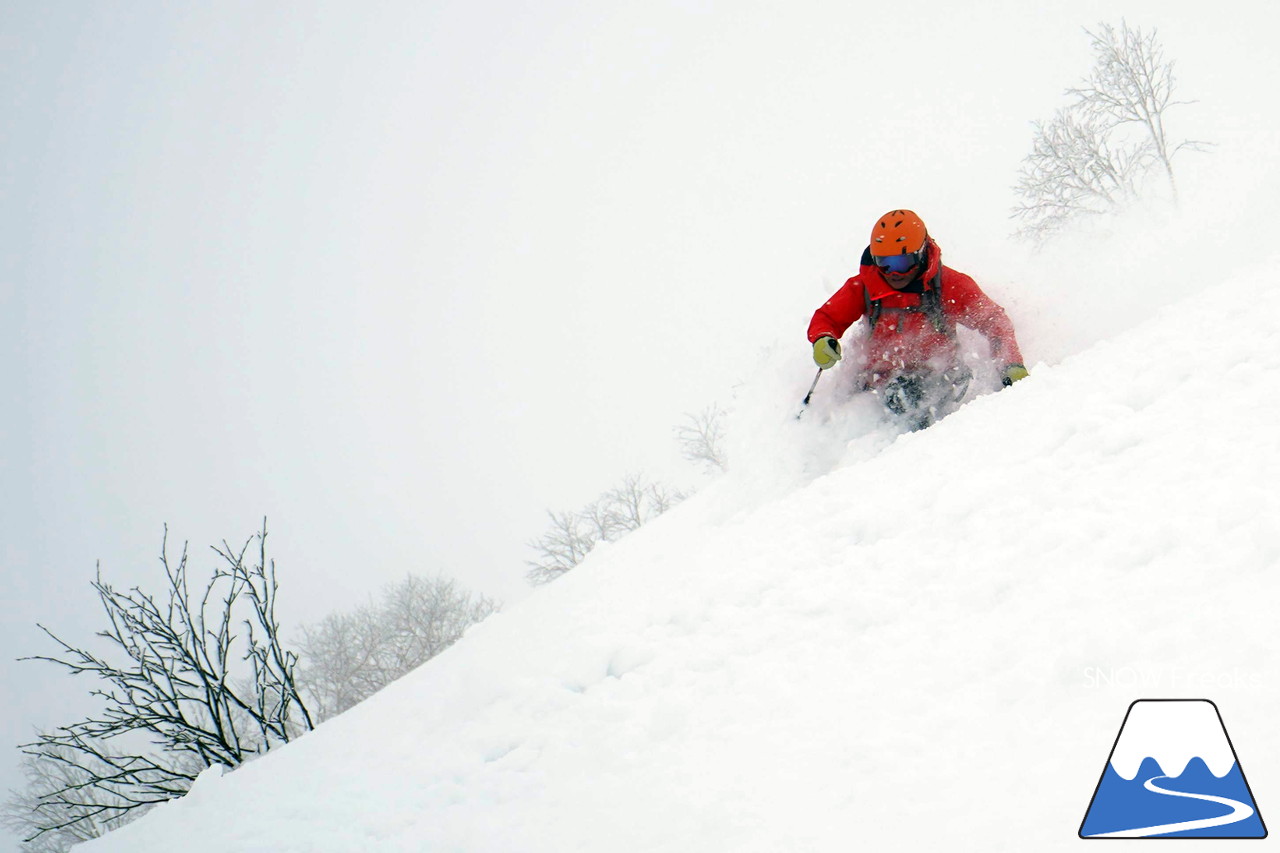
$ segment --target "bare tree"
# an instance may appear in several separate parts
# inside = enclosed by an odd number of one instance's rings
[[[412,575],[384,589],[380,604],[371,603],[346,614],[332,614],[315,626],[303,628],[302,663],[298,681],[321,720],[343,712],[447,649],[470,627],[500,609],[497,601],[462,590],[453,580],[441,577],[427,578]]]
[[[1015,190],[1025,200],[1014,209],[1014,216],[1024,222],[1018,233],[1039,242],[1055,233],[1074,217],[1104,214],[1122,207],[1138,196],[1137,182],[1151,161],[1146,149],[1117,145],[1111,140],[1108,127],[1094,114],[1080,110],[1061,109],[1049,122],[1036,122],[1032,152],[1024,161]]]
[[[604,524],[604,516],[597,502],[590,505],[580,513],[564,511],[548,511],[550,527],[537,539],[528,544],[536,553],[536,559],[526,562],[530,567],[526,577],[531,584],[538,585],[552,581],[582,562],[600,540],[599,531]]]
[[[298,682],[318,720],[324,720],[344,711],[376,692],[392,680],[384,667],[382,652],[389,641],[373,607],[364,605],[351,612],[331,614],[314,626],[304,627],[300,649],[302,662],[298,675]]]
[[[1171,146],[1166,133],[1166,114],[1171,108],[1191,102],[1172,100],[1175,86],[1172,61],[1166,61],[1155,31],[1145,33],[1122,22],[1120,30],[1103,22],[1096,31],[1086,30],[1095,58],[1094,68],[1082,85],[1066,90],[1075,100],[1047,122],[1036,122],[1031,153],[1024,159],[1015,191],[1021,200],[1011,214],[1022,222],[1016,234],[1041,242],[1079,215],[1095,215],[1119,209],[1138,197],[1145,178],[1152,168],[1161,167],[1175,199],[1177,192],[1172,160],[1180,149],[1203,150],[1208,143],[1186,140]]]
[[[92,783],[95,779],[113,772],[112,765],[105,763],[83,767],[83,757],[64,747],[51,746],[45,754],[25,754],[22,763],[25,788],[11,793],[0,809],[0,824],[28,842],[22,849],[31,853],[63,853],[76,844],[101,836],[146,811],[145,807],[134,809],[122,809],[127,804],[117,795]],[[108,810],[115,817],[99,819]],[[116,760],[121,757],[109,751],[108,756]]]
[[[535,552],[535,559],[527,561],[530,568],[526,576],[531,584],[537,585],[549,582],[569,571],[581,562],[599,542],[612,542],[665,512],[686,496],[682,493],[634,473],[578,512],[548,512],[551,524],[543,535],[528,544]]]
[[[697,414],[685,414],[685,422],[674,428],[677,441],[681,446],[682,456],[687,460],[701,466],[710,473],[727,471],[727,458],[723,448],[724,431],[722,422],[724,413],[718,406],[711,405]]]
[[[1099,24],[1097,31],[1086,30],[1095,56],[1094,69],[1081,87],[1069,89],[1067,93],[1076,97],[1078,106],[1103,119],[1114,127],[1136,124],[1144,138],[1141,147],[1145,156],[1162,166],[1172,192],[1177,195],[1172,162],[1173,156],[1183,148],[1201,149],[1206,143],[1186,139],[1171,149],[1165,126],[1165,114],[1172,107],[1194,102],[1173,100],[1175,85],[1172,61],[1166,61],[1155,30],[1145,33],[1122,22],[1119,32],[1111,24]]]
[[[602,531],[601,539],[613,541],[665,512],[681,500],[684,495],[659,483],[646,480],[642,475],[634,474],[626,476],[620,484],[606,493],[600,502],[605,507],[605,516],[608,520],[608,531]]]
[[[187,545],[176,565],[169,559],[167,527],[161,553],[167,588],[161,601],[138,588],[120,592],[103,580],[100,569],[92,585],[103,607],[108,627],[98,633],[110,653],[100,653],[65,642],[42,624],[41,629],[61,647],[61,655],[31,657],[100,679],[105,685],[90,692],[105,703],[98,715],[45,733],[22,749],[30,756],[64,766],[78,781],[40,796],[42,816],[62,808],[67,819],[41,826],[42,830],[64,829],[89,821],[105,825],[131,812],[183,794],[201,769],[217,764],[232,768],[312,727],[312,719],[295,685],[296,655],[282,646],[275,608],[278,591],[274,563],[266,558],[266,522],[238,551],[226,543],[213,550],[222,560],[198,595],[189,587]],[[117,739],[134,745],[142,736],[160,749],[160,753],[117,751],[111,746]],[[256,542],[256,563],[245,559]]]
[[[461,638],[467,629],[499,610],[500,604],[484,595],[475,596],[459,587],[454,580],[438,576],[431,578],[411,575],[385,592],[383,610],[394,638],[397,665],[406,672],[435,657]]]

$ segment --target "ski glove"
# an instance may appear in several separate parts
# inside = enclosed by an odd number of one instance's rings
[[[1009,364],[1005,369],[1002,380],[1003,385],[1007,387],[1029,375],[1028,371],[1022,364]]]
[[[840,344],[838,340],[829,336],[819,337],[814,343],[813,358],[818,367],[825,370],[835,365],[842,357]]]

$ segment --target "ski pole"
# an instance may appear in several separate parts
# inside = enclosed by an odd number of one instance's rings
[[[805,410],[803,407],[807,407],[809,404],[813,393],[823,373],[823,369],[819,368],[809,389],[802,402],[802,408],[797,415],[797,420],[801,417]]]
[[[806,407],[809,403],[817,384],[824,372],[822,368],[819,368],[815,376],[815,378],[802,402]]]

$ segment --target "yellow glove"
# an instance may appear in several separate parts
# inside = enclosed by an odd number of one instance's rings
[[[1002,381],[1003,385],[1007,387],[1029,375],[1027,370],[1023,365],[1014,363],[1007,366],[1004,372]]]
[[[818,367],[825,370],[835,365],[842,357],[840,344],[838,340],[829,336],[819,337],[814,343],[813,358]]]

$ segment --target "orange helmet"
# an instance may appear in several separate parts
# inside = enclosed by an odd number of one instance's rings
[[[926,227],[915,213],[909,210],[895,210],[887,213],[879,219],[873,227],[870,242],[870,252],[872,256],[881,257],[906,254],[916,255],[923,250],[928,239],[928,235]]]

